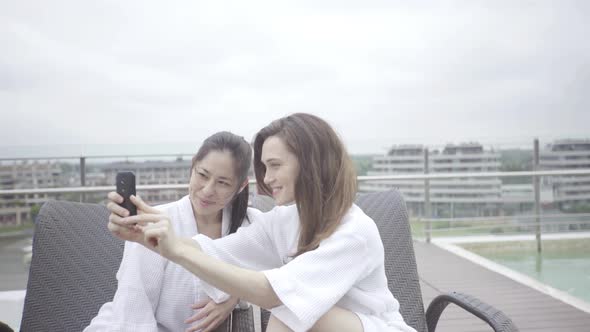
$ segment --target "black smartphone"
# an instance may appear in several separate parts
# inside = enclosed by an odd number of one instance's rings
[[[119,172],[116,176],[116,192],[124,198],[123,203],[119,204],[130,212],[130,215],[136,215],[137,211],[136,207],[130,200],[130,195],[136,195],[136,185],[135,176],[133,172]]]

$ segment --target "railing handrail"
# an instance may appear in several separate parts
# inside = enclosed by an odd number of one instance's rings
[[[558,215],[557,214],[553,214],[527,215],[518,215],[495,217],[479,217],[449,218],[416,218],[417,221],[422,222],[463,222],[467,221],[482,222],[488,221],[492,222],[499,221],[511,221],[517,219],[522,220],[527,219],[531,219],[539,217],[546,219],[573,218],[571,217],[590,217],[590,213],[566,213]]]
[[[4,190],[0,190],[0,195],[16,195],[31,194],[54,193],[81,193],[104,192],[113,191],[117,188],[114,186],[99,186],[77,187],[42,188],[18,189]],[[136,190],[155,190],[178,189],[187,189],[189,184],[166,184],[164,185],[138,185]]]
[[[28,157],[4,158],[0,158],[0,162],[5,161],[15,161],[38,160],[50,160],[73,159],[78,159],[82,158],[91,159],[105,159],[122,158],[126,159],[135,158],[167,157],[194,156],[194,153],[179,153],[175,154],[133,154],[125,155],[127,154],[111,155],[74,155],[66,156]]]
[[[430,173],[426,174],[422,173],[412,174],[388,175],[370,176],[358,176],[358,181],[385,180],[415,180],[438,179],[463,178],[478,178],[501,177],[519,177],[542,176],[571,175],[590,175],[590,169],[577,169],[575,170],[552,170],[530,171],[500,172],[488,172],[466,173]]]
[[[358,182],[387,180],[406,180],[410,179],[419,180],[467,178],[510,177],[550,176],[563,175],[590,175],[590,169],[580,169],[576,170],[563,170],[529,171],[507,172],[492,172],[470,173],[410,174],[394,175],[372,176],[357,176]],[[54,193],[78,193],[107,192],[115,189],[115,186],[85,186],[83,187],[38,188],[20,189],[12,189],[0,190],[0,195],[16,195],[31,194]],[[136,189],[140,190],[187,189],[189,184],[162,184],[160,185],[138,185]],[[250,179],[249,184],[255,184],[256,180]]]
[[[434,228],[431,229],[430,232],[447,232],[454,231],[477,230],[482,230],[495,228],[499,227],[504,228],[530,227],[539,225],[535,222],[530,223],[518,224],[505,224],[485,225],[465,226],[456,227]],[[580,222],[557,223],[549,223],[543,222],[541,225],[543,226],[558,225],[586,225],[590,224],[590,221],[578,221]]]
[[[459,226],[452,225],[448,227],[438,227],[435,229],[481,229],[497,227],[508,226],[512,227],[523,226],[532,226],[537,225],[536,220],[535,222],[513,223],[509,223],[505,221],[497,222],[483,224],[478,222],[474,222],[470,224],[470,226],[461,225]],[[590,225],[590,219],[586,220],[578,221],[548,221],[544,219],[541,222],[542,225]],[[417,223],[422,223],[419,219]]]

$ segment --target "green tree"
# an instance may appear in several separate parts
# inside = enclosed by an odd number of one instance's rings
[[[499,150],[500,154],[501,162],[500,170],[503,172],[507,172],[528,171],[532,170],[532,162],[533,156],[531,150],[512,149],[508,150]],[[501,181],[505,184],[528,184],[532,181],[531,177],[504,177]]]
[[[355,166],[357,173],[358,177],[359,176],[367,175],[367,173],[371,168],[373,160],[373,156],[371,155],[352,155],[351,158]]]
[[[31,206],[30,211],[32,221],[36,221],[35,220],[38,215],[41,208],[41,206],[37,204],[35,204]]]

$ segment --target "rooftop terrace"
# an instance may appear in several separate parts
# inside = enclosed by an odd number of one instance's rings
[[[432,299],[443,292],[456,291],[470,294],[505,312],[523,332],[541,331],[580,332],[587,331],[590,324],[590,304],[580,301],[571,303],[572,298],[555,297],[537,289],[539,285],[524,284],[520,281],[514,280],[514,274],[505,275],[491,266],[477,260],[473,261],[456,253],[449,244],[455,240],[442,238],[429,244],[419,240],[413,241],[424,302],[426,307]],[[24,290],[28,277],[26,268],[16,264],[18,250],[29,243],[26,238],[2,241],[1,251],[3,261],[12,261],[10,273],[2,276],[2,288],[0,292],[0,320],[8,323],[15,329],[19,328],[24,295]],[[445,332],[478,332],[491,331],[489,327],[479,320],[454,306],[450,305],[443,314],[436,331]],[[577,237],[590,239],[590,233],[577,234]],[[465,236],[458,241],[468,241]],[[475,236],[471,241],[478,240]]]

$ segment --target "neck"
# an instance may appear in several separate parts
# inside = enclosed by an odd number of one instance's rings
[[[222,233],[222,211],[219,211],[218,213],[210,215],[199,215],[195,213],[194,214],[196,221],[196,225],[198,233],[203,234],[207,236],[212,239],[216,239],[221,237]]]
[[[195,219],[199,225],[203,225],[208,226],[212,225],[219,224],[222,222],[222,210],[218,212],[218,213],[210,215],[200,215],[196,213],[194,213]]]

